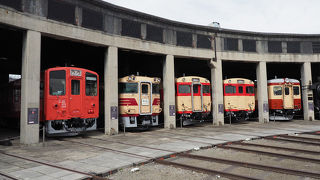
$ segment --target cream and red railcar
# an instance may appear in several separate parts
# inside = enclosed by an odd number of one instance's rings
[[[156,77],[148,77],[131,75],[119,79],[119,103],[120,121],[120,125],[129,128],[146,128],[159,125],[159,115],[162,110],[160,106],[160,83],[161,79]]]
[[[211,110],[211,104],[210,81],[205,78],[196,76],[187,76],[183,77],[176,78],[176,98],[177,118],[183,121],[183,125],[187,125],[206,120],[208,120]]]
[[[291,120],[297,112],[301,110],[301,102],[300,83],[299,81],[295,79],[283,78],[276,78],[278,79],[274,79],[268,80],[268,91],[270,120]]]
[[[248,79],[240,78],[230,78],[232,79],[228,79],[224,80],[224,109],[226,118],[230,117],[231,115],[232,120],[237,120],[237,121],[250,119],[249,118],[250,114],[254,113],[255,107],[255,97],[254,82]]]

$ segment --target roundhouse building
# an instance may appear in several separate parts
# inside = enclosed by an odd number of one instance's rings
[[[1,93],[4,98],[10,74],[21,74],[21,100],[20,131],[21,143],[26,144],[37,143],[39,139],[39,123],[28,124],[28,109],[32,108],[39,109],[41,96],[40,89],[41,72],[50,67],[72,64],[78,66],[97,71],[103,81],[104,125],[106,134],[118,134],[118,117],[111,111],[116,111],[118,106],[118,78],[128,72],[139,71],[151,68],[163,80],[164,122],[164,128],[175,128],[176,120],[174,112],[175,104],[175,87],[174,83],[177,73],[184,71],[188,75],[189,66],[182,64],[194,61],[198,69],[208,69],[204,76],[209,78],[212,83],[212,93],[213,125],[224,125],[223,100],[223,79],[239,76],[253,80],[257,80],[258,118],[261,123],[269,122],[267,80],[277,76],[300,79],[302,88],[303,111],[302,115],[304,120],[314,120],[312,91],[307,88],[319,74],[317,70],[320,62],[320,35],[264,33],[233,30],[216,27],[189,24],[173,21],[131,10],[98,0],[0,0],[0,37],[1,41],[0,60],[0,81]],[[143,62],[136,66],[135,62],[142,58]],[[145,63],[150,63],[151,67],[143,67]],[[2,102],[1,107],[7,106]]]

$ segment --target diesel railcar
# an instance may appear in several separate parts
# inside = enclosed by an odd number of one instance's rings
[[[162,110],[160,106],[160,85],[161,79],[156,77],[150,77],[130,75],[119,79],[119,106],[120,120],[119,124],[127,128],[139,128],[144,129],[155,126],[159,126],[159,115]]]
[[[301,110],[301,100],[300,83],[299,81],[295,79],[283,78],[278,78],[269,80],[268,81],[269,114],[270,120],[292,120],[295,115],[295,114]]]
[[[228,79],[225,79],[224,82],[223,86],[224,90],[224,107],[225,115],[226,119],[231,117],[231,120],[238,121],[248,120],[250,115],[255,111],[255,97],[254,82],[248,79],[240,78],[232,78]]]
[[[182,125],[188,125],[203,121],[208,120],[211,110],[211,100],[210,81],[206,78],[195,76],[186,76],[182,77],[176,78],[176,103],[177,119],[180,119],[182,121]]]
[[[86,69],[73,67],[56,67],[54,68],[50,68],[46,70],[41,78],[40,86],[40,102],[39,117],[41,126],[45,126],[46,134],[49,136],[72,136],[87,131],[96,130],[96,122],[99,115],[99,94],[98,90],[99,86],[99,77],[97,73]],[[21,79],[10,82],[9,89],[8,104],[10,111],[7,112],[9,118],[10,118],[17,123],[20,117],[21,91]]]

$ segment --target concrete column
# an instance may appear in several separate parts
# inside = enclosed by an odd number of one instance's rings
[[[164,127],[168,129],[170,128],[171,129],[176,128],[176,121],[175,110],[176,112],[175,103],[175,83],[174,64],[174,56],[172,55],[167,55],[163,66],[163,93],[164,105],[163,109],[164,113]]]
[[[212,109],[213,121],[213,125],[219,126],[220,125],[224,125],[224,114],[223,95],[223,88],[222,61],[219,59],[218,58],[216,62],[211,61],[211,78],[212,98]]]
[[[40,61],[41,48],[41,33],[27,30],[23,38],[22,61],[22,68],[21,91],[21,103],[20,126],[20,143],[25,144],[31,144],[39,142],[39,132],[40,92],[40,66],[41,60]]]
[[[313,94],[312,90],[307,89],[309,88],[303,88],[305,87],[312,84],[312,78],[311,67],[311,63],[309,62],[304,62],[301,68],[301,78],[302,92],[303,108],[304,120],[310,120],[310,121],[314,120],[314,109]]]
[[[105,134],[111,135],[118,134],[118,101],[118,49],[119,48],[110,46],[107,50],[106,48],[105,57],[104,78],[104,109],[105,129]]]
[[[269,122],[269,109],[268,100],[267,81],[267,73],[266,62],[259,62],[257,65],[256,71],[257,81],[257,90],[258,104],[259,118],[259,122],[261,123],[265,123]]]

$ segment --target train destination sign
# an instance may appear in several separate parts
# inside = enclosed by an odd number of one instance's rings
[[[72,70],[70,70],[70,75],[73,76],[81,76],[81,70],[70,69]]]

